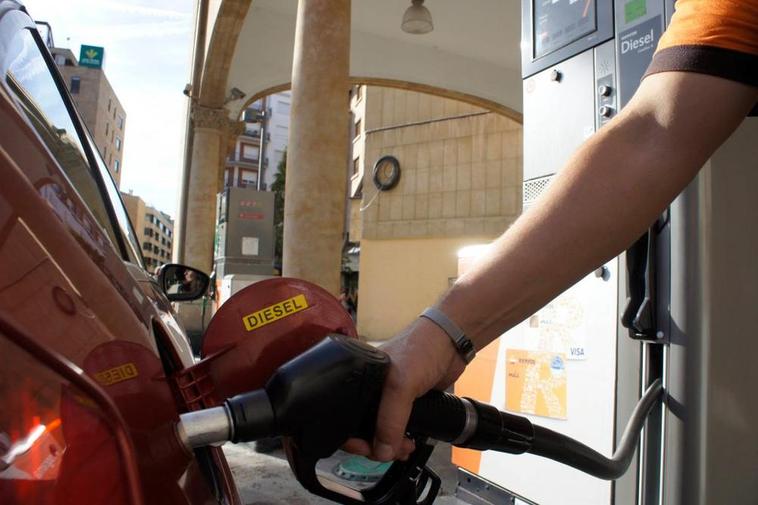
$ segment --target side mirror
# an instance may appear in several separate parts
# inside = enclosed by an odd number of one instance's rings
[[[197,299],[203,296],[207,292],[210,281],[208,275],[196,269],[186,266],[178,264],[167,264],[160,267],[157,274],[157,280],[162,290],[170,301],[188,301]]]

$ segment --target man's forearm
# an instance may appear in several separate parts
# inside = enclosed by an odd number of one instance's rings
[[[575,153],[532,210],[521,217],[494,245],[490,254],[459,280],[440,302],[440,307],[467,332],[479,349],[508,329],[527,317],[594,268],[618,254],[635,241],[694,176],[711,153],[737,125],[742,104],[726,112],[727,118],[705,132],[700,125],[677,122],[676,111],[697,105],[698,96],[675,98],[684,102],[652,106],[655,95],[669,93],[682,83],[666,82],[665,78],[648,83],[647,100],[641,99],[587,142]],[[697,123],[698,118],[689,113],[688,120]]]

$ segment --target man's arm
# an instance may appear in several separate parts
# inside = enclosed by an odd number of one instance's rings
[[[596,267],[621,252],[642,234],[662,211],[681,192],[716,149],[732,133],[758,99],[758,88],[711,76],[693,73],[669,72],[647,76],[627,108],[589,140],[571,157],[536,205],[497,240],[487,258],[479,262],[445,294],[436,306],[461,327],[479,349],[530,315]],[[370,454],[381,461],[405,456],[413,448],[402,438],[413,400],[430,389],[450,385],[465,367],[447,336],[434,324],[421,317],[384,347],[393,359],[379,411],[376,438]],[[357,452],[369,453],[369,446],[354,441],[348,446]]]

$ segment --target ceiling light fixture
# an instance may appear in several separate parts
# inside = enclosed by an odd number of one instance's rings
[[[403,16],[401,28],[404,32],[411,34],[425,34],[431,32],[434,28],[431,14],[429,10],[423,6],[424,0],[412,0],[412,4],[406,11]]]

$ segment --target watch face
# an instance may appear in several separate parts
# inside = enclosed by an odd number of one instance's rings
[[[383,156],[375,163],[373,173],[373,180],[377,188],[383,191],[391,189],[398,183],[400,176],[400,165],[398,160],[392,156]]]

